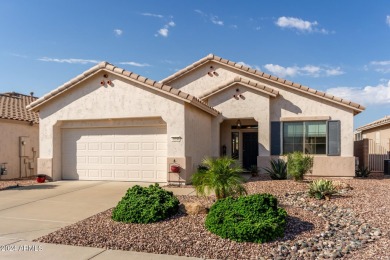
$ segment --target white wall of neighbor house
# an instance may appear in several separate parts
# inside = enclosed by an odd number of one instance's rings
[[[116,119],[149,118],[161,117],[164,122],[167,126],[167,136],[185,136],[185,130],[183,122],[185,115],[183,101],[161,93],[148,87],[143,86],[136,82],[131,81],[115,75],[109,74],[109,78],[112,82],[112,85],[100,85],[104,72],[102,72],[88,79],[57,97],[53,101],[49,101],[40,108],[40,148],[39,169],[42,173],[47,174],[55,179],[61,179],[61,161],[61,124],[68,120],[106,120],[109,122]],[[171,142],[168,139],[168,157],[184,157],[185,151],[185,139],[180,142]]]
[[[7,175],[0,175],[0,179],[8,179],[31,176],[37,174],[37,161],[39,149],[39,128],[37,124],[31,126],[29,122],[19,121],[16,120],[0,119],[0,125],[2,137],[0,140],[0,163],[6,163]],[[20,143],[24,140],[23,144]]]

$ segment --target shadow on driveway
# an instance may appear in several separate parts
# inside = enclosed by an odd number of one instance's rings
[[[0,191],[3,190],[21,190],[19,191],[26,190],[42,190],[53,189],[57,187],[59,185],[53,185],[55,184],[49,185],[40,185],[34,184],[36,185],[24,186],[17,186],[19,185],[11,186],[7,187],[3,189],[0,189]]]

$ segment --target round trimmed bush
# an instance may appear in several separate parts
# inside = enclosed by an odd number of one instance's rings
[[[284,209],[277,207],[277,200],[272,194],[256,194],[248,196],[235,198],[229,197],[225,199],[221,199],[214,203],[210,209],[209,213],[206,218],[205,227],[211,232],[223,238],[227,238],[239,242],[254,242],[261,243],[273,240],[284,235],[287,213]]]
[[[176,214],[179,208],[179,200],[174,196],[172,192],[164,190],[157,184],[144,188],[138,185],[136,185],[129,189],[125,195],[113,210],[112,215],[112,220],[128,223],[150,223],[160,221]]]

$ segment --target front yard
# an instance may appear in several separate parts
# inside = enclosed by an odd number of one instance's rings
[[[111,219],[111,209],[59,230],[36,240],[42,242],[95,247],[197,257],[217,259],[247,259],[264,257],[265,259],[288,258],[338,257],[356,259],[389,258],[390,253],[386,250],[390,244],[389,232],[390,216],[390,179],[384,179],[380,176],[363,179],[340,180],[354,188],[344,190],[341,194],[334,197],[329,201],[318,201],[307,196],[307,182],[296,182],[289,180],[269,180],[266,175],[250,179],[245,185],[249,194],[262,193],[271,193],[278,197],[279,205],[288,212],[287,227],[284,237],[271,242],[261,244],[251,243],[240,243],[221,238],[211,233],[204,228],[205,215],[188,215],[180,213],[167,220],[149,224],[127,224],[116,222]],[[213,203],[215,197],[201,198],[190,196],[178,196],[180,202],[197,201],[208,207]]]

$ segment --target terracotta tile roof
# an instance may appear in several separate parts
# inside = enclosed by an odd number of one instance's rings
[[[247,87],[264,93],[269,95],[273,97],[276,97],[279,93],[278,91],[272,88],[263,85],[258,82],[249,80],[250,79],[244,79],[238,76],[231,80],[230,80],[223,84],[217,87],[212,89],[201,96],[199,97],[202,101],[203,100],[235,84],[240,84]]]
[[[19,93],[11,92],[5,93],[0,93],[0,118],[4,119],[8,119],[22,121],[26,121],[31,122],[35,124],[39,124],[39,116],[37,112],[27,110],[25,107],[38,98],[30,95],[24,95]]]
[[[254,69],[248,67],[238,63],[227,60],[212,54],[209,55],[197,61],[192,64],[168,77],[161,81],[162,83],[167,84],[180,77],[190,72],[198,67],[211,61],[231,67],[241,71],[258,77],[264,80],[272,82],[277,83],[286,87],[294,89],[304,93],[319,97],[321,98],[353,109],[355,115],[361,112],[366,108],[363,106],[345,99],[340,98],[302,85],[280,78],[276,77]]]
[[[381,126],[385,125],[390,124],[390,116],[385,116],[385,117],[378,120],[374,121],[370,123],[357,128],[356,131],[362,131],[367,130]]]
[[[143,85],[179,99],[191,104],[213,115],[219,114],[219,111],[209,106],[205,103],[199,99],[191,95],[179,90],[158,82],[141,76],[132,72],[122,69],[111,64],[107,62],[102,62],[88,70],[59,87],[48,93],[44,95],[44,96],[33,102],[27,107],[29,110],[36,109],[44,103],[62,93],[95,74],[103,70],[112,73]]]

